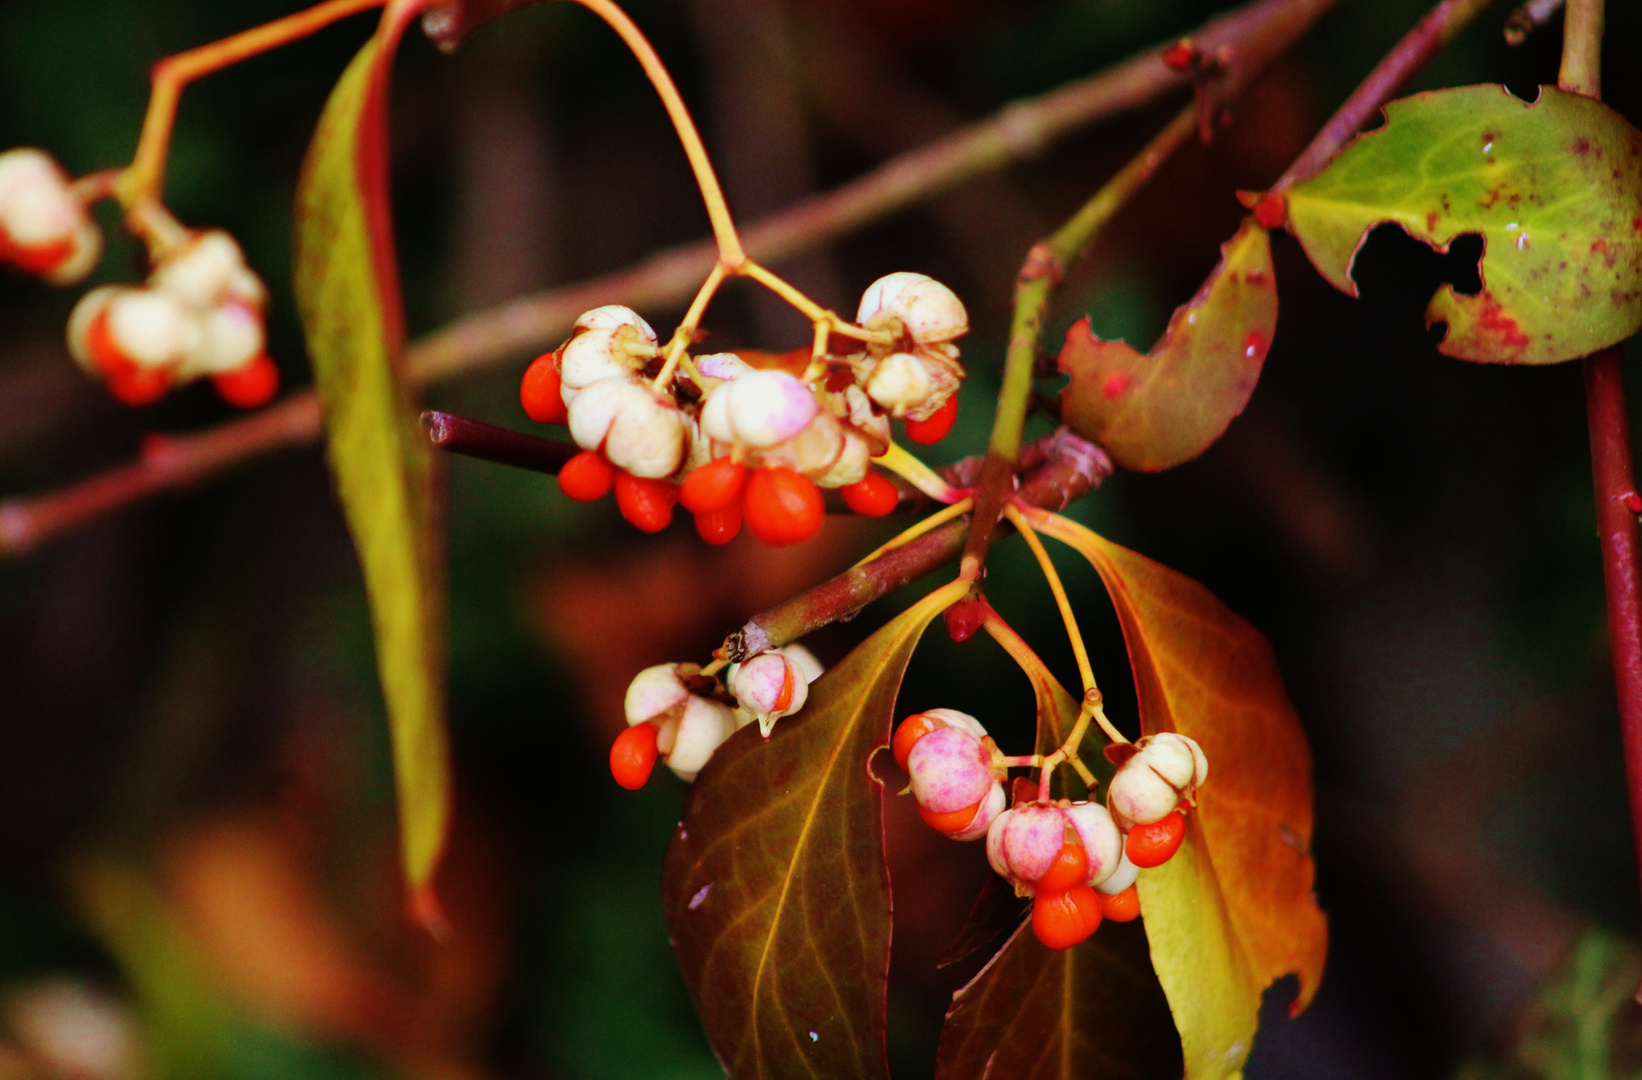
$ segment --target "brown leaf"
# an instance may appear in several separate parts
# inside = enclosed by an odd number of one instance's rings
[[[1181,1075],[1181,1048],[1163,993],[1153,972],[1140,924],[1105,924],[1082,944],[1064,951],[1050,951],[1037,941],[1029,925],[1024,923],[982,972],[954,996],[937,1053],[936,1080],[1085,1080],[1098,1077],[1168,1077]]]
[[[942,610],[969,590],[961,579],[931,593],[863,643],[813,685],[803,711],[780,722],[768,741],[750,724],[720,747],[697,780],[664,863],[664,908],[679,964],[710,1041],[735,1080],[809,1078],[887,1078],[884,1047],[891,902],[881,823],[882,785],[869,769],[871,755],[888,744],[893,707],[907,663],[925,628]]]
[[[1144,732],[1177,731],[1201,743],[1210,767],[1182,850],[1168,865],[1140,875],[1140,892],[1153,960],[1176,1017],[1191,1077],[1230,1076],[1239,1068],[1252,1040],[1262,989],[1284,974],[1297,973],[1301,988],[1291,1011],[1303,1009],[1317,992],[1327,945],[1326,923],[1313,894],[1311,763],[1309,749],[1265,638],[1199,584],[1056,515],[1030,511],[1034,526],[1074,547],[1092,562],[1112,598],[1128,645]]]
[[[1104,341],[1094,336],[1087,317],[1072,326],[1059,357],[1059,368],[1072,379],[1061,395],[1062,418],[1075,432],[1100,444],[1118,465],[1145,472],[1162,471],[1198,456],[1221,435],[1249,401],[1277,326],[1277,298],[1268,233],[1249,218],[1222,248],[1222,261],[1190,303],[1177,309],[1161,341],[1145,356],[1123,341]]]

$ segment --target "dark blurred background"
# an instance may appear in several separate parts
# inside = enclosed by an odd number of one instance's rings
[[[848,564],[885,536],[886,525],[841,520],[799,549],[705,548],[685,520],[660,537],[640,536],[604,505],[570,504],[548,478],[464,460],[450,466],[451,714],[459,772],[459,820],[442,886],[455,931],[435,948],[400,926],[386,744],[359,574],[317,448],[260,459],[189,492],[120,512],[0,570],[0,1077],[704,1077],[719,1075],[671,962],[659,904],[659,862],[686,788],[666,773],[637,795],[616,789],[603,764],[631,673],[660,660],[700,660],[747,615]],[[1293,1022],[1277,987],[1249,1077],[1633,1076],[1622,1049],[1597,1073],[1534,1064],[1557,1015],[1621,1032],[1639,909],[1605,634],[1579,370],[1471,366],[1439,356],[1420,316],[1432,288],[1472,268],[1386,232],[1359,259],[1362,300],[1335,293],[1280,236],[1281,326],[1253,404],[1203,458],[1161,476],[1118,476],[1075,511],[1082,521],[1202,581],[1272,638],[1317,755],[1319,893],[1333,929],[1329,966],[1315,1007]],[[705,235],[706,217],[662,110],[617,39],[582,8],[557,3],[507,16],[446,58],[412,35],[395,86],[395,207],[412,332]],[[627,6],[681,80],[744,221],[850,179],[891,155],[1191,28],[1220,6],[1203,0],[635,0]],[[1172,161],[1064,286],[1046,341],[1087,312],[1098,332],[1148,346],[1208,272],[1242,213],[1232,192],[1269,184],[1362,75],[1425,9],[1420,0],[1346,0],[1249,92],[1223,136]],[[996,173],[778,268],[841,311],[879,274],[915,268],[954,286],[972,311],[961,424],[934,461],[983,448],[1015,272],[1029,245],[1078,205],[1179,107],[1173,100],[1065,140],[1036,161]],[[0,7],[0,146],[41,145],[78,173],[123,164],[134,148],[154,59],[296,10],[291,0],[9,0]],[[273,290],[272,345],[289,385],[308,381],[289,290],[291,192],[304,144],[330,85],[369,30],[369,16],[202,82],[185,95],[166,192],[179,218],[233,230]],[[227,412],[199,386],[143,411],[118,408],[71,366],[61,332],[76,295],[11,278],[0,284],[0,494],[40,492],[132,457],[145,433],[201,429]],[[986,871],[979,845],[951,845],[918,825],[908,800],[890,801],[897,926],[890,1018],[896,1076],[929,1076],[946,997],[974,970],[934,969]],[[960,706],[1019,741],[1032,723],[1026,682],[988,641],[954,647],[936,631],[915,660],[900,707]],[[1501,80],[1523,95],[1556,78],[1558,26],[1507,50],[1497,3],[1420,76],[1416,89]],[[990,595],[1070,683],[1076,676],[1046,589],[1018,543],[995,552]],[[802,321],[737,286],[711,309],[712,345],[789,349],[809,341]],[[1120,636],[1093,575],[1064,559],[1115,714],[1134,717]],[[520,357],[432,389],[430,402],[518,428]],[[1627,116],[1642,115],[1637,6],[1610,4],[1605,94]],[[809,642],[830,663],[890,614],[903,595]],[[113,243],[98,280],[137,278],[141,257],[129,239]],[[678,312],[643,311],[664,332]]]

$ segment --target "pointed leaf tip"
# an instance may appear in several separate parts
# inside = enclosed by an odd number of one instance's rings
[[[1277,298],[1268,231],[1247,218],[1237,234],[1222,247],[1222,260],[1193,300],[1176,310],[1162,339],[1144,356],[1124,341],[1103,341],[1094,335],[1087,318],[1072,326],[1059,357],[1059,369],[1071,377],[1061,399],[1064,420],[1079,434],[1101,445],[1118,465],[1145,472],[1161,471],[1194,458],[1220,437],[1251,397],[1276,329]]]

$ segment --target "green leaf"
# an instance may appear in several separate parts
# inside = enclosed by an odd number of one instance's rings
[[[1222,247],[1222,260],[1192,301],[1176,310],[1162,339],[1145,356],[1123,341],[1103,341],[1094,335],[1087,317],[1069,329],[1058,365],[1071,378],[1061,397],[1063,419],[1075,432],[1100,444],[1117,464],[1136,471],[1157,472],[1193,459],[1219,438],[1252,396],[1277,325],[1277,299],[1268,232],[1247,218],[1237,234]]]
[[[1488,84],[1418,94],[1386,105],[1386,126],[1356,138],[1323,172],[1287,191],[1288,226],[1325,279],[1356,296],[1351,266],[1370,229],[1389,221],[1442,252],[1461,234],[1480,233],[1485,244],[1480,295],[1461,295],[1445,284],[1428,305],[1426,321],[1448,323],[1440,351],[1467,360],[1522,364],[1550,363],[1585,356],[1634,334],[1642,324],[1642,133],[1611,108],[1584,96],[1543,86],[1537,103],[1526,104],[1498,85]]]
[[[1043,947],[1026,922],[979,975],[954,996],[937,1053],[936,1080],[1083,1080],[1102,1077],[1180,1077],[1181,1045],[1170,1018],[1169,1005],[1152,970],[1141,925],[1104,923],[1096,933],[1073,949],[1054,951]]]
[[[1198,740],[1208,759],[1209,771],[1180,852],[1162,867],[1142,872],[1138,885],[1153,964],[1172,1008],[1191,1080],[1213,1080],[1238,1074],[1251,1047],[1263,988],[1287,973],[1298,974],[1300,989],[1291,1011],[1303,1010],[1318,990],[1326,949],[1328,928],[1313,894],[1311,761],[1308,747],[1269,647],[1258,631],[1223,605],[1201,585],[1057,515],[1031,511],[1034,526],[1072,546],[1090,560],[1111,595],[1130,655],[1144,732],[1177,731]]]
[[[890,898],[881,824],[882,788],[868,762],[888,742],[894,704],[907,663],[925,628],[942,610],[968,592],[968,582],[960,580],[933,592],[881,629],[814,684],[804,710],[780,723],[767,741],[749,724],[718,749],[696,781],[664,863],[663,905],[679,964],[712,1045],[732,1078],[885,1078],[885,994],[889,958]]]
[[[378,668],[391,727],[404,868],[413,891],[412,911],[426,923],[438,921],[430,884],[444,843],[450,812],[448,747],[443,712],[442,574],[430,452],[419,430],[418,414],[396,369],[403,337],[387,202],[385,163],[386,90],[394,48],[417,3],[392,4],[377,35],[354,59],[326,103],[298,183],[295,284],[300,314],[325,416],[327,455],[349,528],[360,556],[375,631]]]

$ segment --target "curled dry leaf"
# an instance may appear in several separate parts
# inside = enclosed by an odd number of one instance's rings
[[[296,196],[295,291],[325,421],[327,458],[363,570],[375,634],[378,669],[392,733],[404,868],[412,890],[411,912],[432,928],[441,922],[430,883],[444,844],[450,816],[449,761],[443,709],[443,581],[430,450],[395,362],[403,340],[400,297],[391,235],[385,170],[387,86],[392,58],[405,24],[419,10],[417,1],[390,3],[377,34],[353,60],[327,102],[303,165]]]
[[[719,748],[697,779],[664,863],[663,906],[679,965],[713,1047],[732,1078],[887,1078],[884,1044],[891,902],[882,833],[882,785],[869,769],[873,753],[888,745],[895,700],[910,656],[928,624],[969,589],[961,579],[931,593],[876,633],[813,684],[805,710],[779,725],[767,741],[749,724]]]
[[[1355,139],[1321,173],[1286,192],[1288,225],[1320,273],[1340,290],[1357,295],[1351,267],[1370,230],[1390,222],[1442,252],[1461,234],[1482,235],[1481,293],[1463,296],[1444,284],[1428,305],[1426,321],[1448,323],[1440,351],[1466,360],[1537,365],[1581,357],[1624,339],[1642,327],[1642,133],[1611,108],[1584,96],[1544,86],[1536,103],[1525,103],[1495,83],[1418,94],[1386,105],[1386,125]]]
[[[1099,444],[1120,466],[1151,473],[1192,460],[1214,442],[1246,405],[1256,385],[1276,327],[1277,297],[1268,233],[1250,218],[1222,248],[1222,261],[1190,303],[1176,310],[1162,339],[1144,356],[1124,341],[1103,341],[1094,335],[1087,317],[1071,327],[1059,357],[1059,368],[1071,378],[1061,397],[1063,419],[1074,431]]]
[[[1184,845],[1170,863],[1142,874],[1138,885],[1153,964],[1171,1005],[1192,1080],[1237,1075],[1251,1046],[1263,989],[1284,974],[1298,974],[1300,991],[1290,1011],[1303,1010],[1318,990],[1327,944],[1327,925],[1313,894],[1311,756],[1265,638],[1199,584],[1059,516],[1034,510],[1028,514],[1036,527],[1072,546],[1091,561],[1110,594],[1128,645],[1144,733],[1175,731],[1197,739],[1211,764],[1210,780],[1200,791]]]

